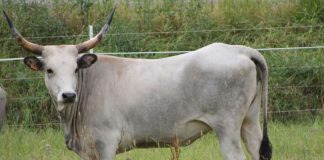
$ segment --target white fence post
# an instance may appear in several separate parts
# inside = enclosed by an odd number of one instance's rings
[[[91,25],[89,25],[89,39],[93,38],[93,26]],[[93,53],[94,52],[93,49],[90,49],[89,53]]]

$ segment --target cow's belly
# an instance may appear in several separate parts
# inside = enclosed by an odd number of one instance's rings
[[[185,124],[176,128],[176,137],[179,142],[179,143],[181,146],[185,146],[190,144],[211,130],[211,129],[208,125],[201,121],[197,120],[193,120],[193,121],[188,122]],[[173,143],[173,142],[174,141],[170,142]]]
[[[148,134],[143,133],[141,137],[138,137],[131,140],[131,141],[132,142],[127,144],[132,145],[124,148],[123,149],[131,147],[142,148],[166,147],[173,146],[175,142],[175,138],[177,140],[179,145],[181,146],[185,146],[190,144],[211,130],[211,129],[208,125],[203,122],[199,120],[193,120],[188,122],[174,125],[174,128],[167,128],[159,134],[153,136]]]

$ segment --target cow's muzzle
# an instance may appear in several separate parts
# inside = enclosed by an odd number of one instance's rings
[[[62,93],[62,97],[63,103],[74,103],[76,98],[76,93],[70,92],[64,92],[66,93]]]

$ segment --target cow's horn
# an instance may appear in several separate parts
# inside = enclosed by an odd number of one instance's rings
[[[108,31],[114,15],[116,7],[114,7],[113,10],[110,15],[107,22],[102,28],[100,32],[93,38],[89,40],[76,45],[77,50],[78,48],[78,53],[82,53],[85,52],[94,47],[98,44]]]
[[[33,43],[30,42],[25,39],[21,35],[15,27],[13,23],[9,17],[4,10],[3,12],[8,23],[14,37],[19,45],[23,47],[25,49],[29,51],[38,55],[41,55],[43,50],[44,50],[44,47],[40,45]]]

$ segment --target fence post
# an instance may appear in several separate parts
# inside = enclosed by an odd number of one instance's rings
[[[89,25],[89,39],[93,38],[93,26],[91,25]],[[93,49],[90,49],[89,53],[93,53],[94,52]]]

